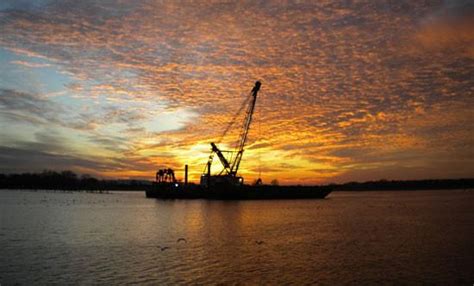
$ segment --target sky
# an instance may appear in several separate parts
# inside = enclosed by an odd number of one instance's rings
[[[316,184],[387,179],[466,178],[474,175],[474,1],[335,0],[327,1],[145,1],[125,0],[1,0],[0,5],[0,173],[35,172],[45,170],[71,170],[104,178],[153,179],[157,168],[173,167],[180,179],[185,164],[189,164],[191,181],[198,181],[210,152],[210,142],[219,141],[222,149],[230,148],[238,138],[238,129],[244,118],[237,117],[235,127],[221,140],[222,134],[258,79],[262,84],[240,170],[248,183],[261,176],[265,183],[276,179],[282,184]]]

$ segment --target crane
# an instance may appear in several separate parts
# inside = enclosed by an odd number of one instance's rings
[[[251,98],[249,102],[245,101],[241,109],[247,104],[246,116],[241,129],[237,147],[235,151],[226,151],[220,150],[214,142],[210,142],[211,148],[211,154],[206,165],[206,171],[201,177],[201,185],[209,188],[210,187],[216,185],[239,185],[243,184],[243,178],[236,176],[241,162],[251,123],[255,107],[258,91],[260,90],[261,82],[257,81],[251,92]],[[223,167],[222,171],[217,175],[211,176],[211,167],[214,155],[216,153]],[[230,161],[224,156],[224,152],[235,154],[235,156],[231,156]],[[234,122],[231,121],[229,126],[224,133],[225,134]]]

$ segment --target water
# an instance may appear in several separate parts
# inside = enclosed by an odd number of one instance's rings
[[[333,193],[325,200],[254,201],[238,202],[198,201],[162,201],[144,198],[144,193],[119,193],[103,194],[17,191],[0,191],[0,284],[119,284],[133,283],[144,284],[207,284],[211,283],[238,284],[381,284],[459,284],[472,285],[474,281],[474,191],[453,191]],[[176,242],[182,236],[187,242]],[[158,246],[171,248],[162,251]]]

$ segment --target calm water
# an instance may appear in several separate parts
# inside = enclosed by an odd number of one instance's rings
[[[78,284],[115,284],[128,283],[151,284],[202,284],[215,283],[262,284],[380,284],[473,284],[474,276],[474,191],[447,191],[334,193],[324,200],[223,202],[215,201],[162,201],[144,198],[144,193],[116,193],[108,194],[8,191],[0,191],[0,285],[23,284],[71,283]],[[162,251],[158,246],[170,248]],[[187,243],[177,240],[182,237]]]

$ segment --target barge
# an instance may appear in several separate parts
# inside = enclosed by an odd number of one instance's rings
[[[169,184],[154,184],[146,190],[146,198],[169,199],[199,199],[222,200],[252,200],[291,199],[323,199],[332,191],[332,187],[328,186],[284,186],[262,185],[256,186],[248,185],[244,185],[238,188],[208,189],[202,187],[196,184],[183,185]]]
[[[255,85],[239,110],[240,113],[246,106],[245,119],[240,132],[240,137],[234,150],[221,150],[216,143],[211,142],[211,152],[205,170],[201,176],[199,184],[188,183],[188,165],[185,166],[185,178],[184,183],[176,181],[173,169],[161,169],[156,174],[156,180],[146,191],[146,197],[150,198],[167,199],[202,199],[225,200],[247,200],[270,199],[324,199],[332,190],[332,186],[289,186],[267,185],[261,184],[261,179],[258,179],[256,184],[252,185],[244,184],[243,178],[237,174],[242,158],[256,102],[258,92],[262,84],[258,80]],[[211,174],[211,168],[215,154],[217,156],[222,167],[221,171],[216,174]],[[224,133],[223,137],[230,128],[234,122],[231,122]]]

